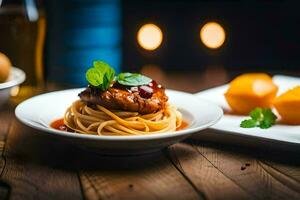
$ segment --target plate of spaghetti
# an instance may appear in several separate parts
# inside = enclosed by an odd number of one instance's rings
[[[148,77],[141,74],[127,72],[116,75],[113,69],[107,63],[100,61],[95,61],[92,66],[86,73],[86,78],[89,85],[85,88],[72,89],[52,92],[33,97],[25,101],[18,105],[15,111],[17,118],[25,124],[40,131],[37,132],[55,136],[72,142],[83,148],[91,150],[96,150],[104,154],[138,154],[160,150],[189,136],[213,125],[221,118],[223,114],[222,109],[211,103],[200,100],[193,95],[188,93],[172,90],[166,90],[162,85]]]

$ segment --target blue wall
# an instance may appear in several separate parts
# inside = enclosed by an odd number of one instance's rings
[[[110,64],[118,73],[120,70],[122,53],[121,48],[121,4],[120,0],[66,0],[62,1],[58,0],[45,1],[46,6],[47,28],[45,55],[46,73],[46,77],[48,81],[76,86],[85,86],[87,83],[85,79],[85,72],[92,64],[93,60],[102,60]]]

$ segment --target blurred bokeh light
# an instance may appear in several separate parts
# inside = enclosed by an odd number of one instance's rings
[[[16,86],[12,88],[10,92],[10,95],[13,96],[17,96],[19,94],[20,88],[19,86]]]
[[[145,49],[151,51],[156,49],[161,45],[163,38],[163,34],[161,30],[157,25],[153,24],[144,24],[139,30],[137,34],[137,39],[140,46]]]
[[[224,28],[219,24],[215,22],[208,22],[201,28],[200,33],[200,38],[204,45],[208,47],[209,48],[214,49],[218,48],[222,46],[225,40],[226,35],[225,32]]]

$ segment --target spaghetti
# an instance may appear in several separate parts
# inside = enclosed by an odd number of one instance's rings
[[[85,103],[83,101],[77,100],[69,107],[65,113],[64,118],[64,124],[69,128],[76,132],[85,134],[104,135],[140,135],[153,134],[176,131],[177,128],[181,126],[182,122],[182,117],[181,113],[177,110],[175,106],[170,105],[166,105],[165,108],[155,113],[145,114],[140,114],[137,112],[109,110],[102,106],[98,105],[93,105],[93,107],[90,107]]]

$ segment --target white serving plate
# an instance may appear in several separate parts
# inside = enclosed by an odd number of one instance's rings
[[[11,88],[20,84],[25,81],[26,76],[24,72],[20,69],[13,67],[12,67],[10,75],[7,81],[3,83],[0,83],[0,106],[6,102],[10,96],[10,92]]]
[[[277,124],[268,129],[252,128],[241,128],[239,125],[242,120],[248,118],[247,116],[228,115],[226,113],[221,120],[210,128],[221,132],[215,132],[221,134],[235,134],[241,136],[246,136],[255,137],[258,139],[276,140],[275,141],[291,143],[296,144],[300,144],[300,126],[296,126],[288,125]],[[218,87],[206,90],[195,94],[196,97],[202,100],[206,100],[216,104],[223,108],[225,110],[231,110],[227,103],[223,95],[227,89],[229,85],[224,85]],[[275,75],[273,78],[274,81],[279,87],[278,95],[295,86],[300,85],[300,78],[291,77],[287,76],[279,75]]]
[[[70,106],[72,102],[78,99],[78,93],[84,89],[75,89],[53,92],[33,97],[19,104],[15,111],[15,113],[18,119],[25,124],[35,129],[40,130],[36,133],[56,136],[60,139],[68,140],[83,148],[105,154],[139,154],[159,150],[177,142],[214,124],[222,117],[223,113],[221,108],[209,102],[197,99],[194,95],[182,92],[171,90],[167,90],[167,94],[171,103],[177,106],[180,111],[182,112],[184,120],[188,121],[189,127],[183,130],[161,134],[157,134],[134,136],[106,136],[90,135],[66,132],[53,129],[49,125],[52,121],[63,117],[65,110]]]

